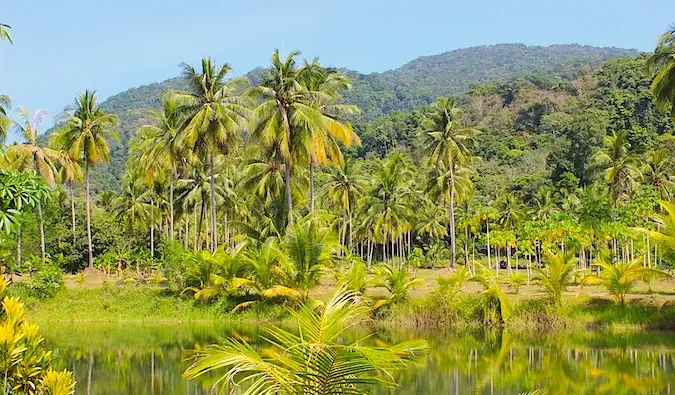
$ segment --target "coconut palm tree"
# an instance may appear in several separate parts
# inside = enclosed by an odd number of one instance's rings
[[[253,136],[263,148],[276,150],[283,159],[284,171],[285,197],[290,221],[292,221],[293,199],[291,188],[291,176],[296,162],[305,163],[315,160],[328,162],[330,160],[339,162],[341,155],[337,141],[349,145],[356,138],[350,125],[341,123],[337,118],[342,115],[357,112],[353,106],[339,106],[336,102],[340,90],[349,86],[341,75],[326,71],[314,64],[303,67],[296,66],[296,58],[301,54],[297,51],[292,51],[283,61],[277,49],[272,56],[271,64],[260,86],[252,89],[251,93],[259,99],[259,104],[253,112],[251,130]]]
[[[232,386],[240,387],[245,393],[265,395],[278,394],[287,395],[316,393],[329,394],[368,394],[370,387],[396,387],[393,371],[402,369],[425,356],[428,351],[426,342],[417,340],[386,347],[371,347],[356,343],[344,343],[342,339],[346,331],[362,323],[369,309],[357,293],[340,288],[323,307],[315,308],[308,304],[291,313],[297,322],[300,333],[296,334],[274,326],[266,329],[264,338],[268,339],[269,345],[260,351],[245,341],[230,338],[222,345],[210,346],[197,353],[183,376],[188,379],[193,379],[209,373],[224,369],[216,383],[223,390]]]
[[[652,82],[651,89],[658,105],[665,109],[675,118],[675,25],[671,25],[667,31],[660,37],[653,55],[647,61],[647,72],[654,77]]]
[[[76,171],[74,162],[70,160],[69,156],[61,152],[48,147],[43,147],[38,143],[39,127],[47,114],[42,110],[38,110],[31,115],[26,107],[20,107],[18,111],[23,123],[15,123],[16,132],[22,135],[25,140],[23,144],[15,144],[6,149],[2,162],[9,167],[24,172],[34,172],[43,178],[49,187],[55,187],[59,168],[63,168],[66,173],[75,175]],[[42,209],[42,200],[38,198],[37,203],[41,242],[41,250],[43,263],[46,257],[44,238],[44,225]]]
[[[457,188],[455,176],[457,170],[467,167],[471,162],[472,157],[470,149],[473,144],[473,138],[478,133],[477,129],[466,127],[463,123],[461,110],[456,106],[453,99],[440,97],[435,104],[429,107],[422,123],[422,130],[419,135],[424,153],[428,155],[430,164],[440,173],[448,173],[446,185],[448,190],[447,197],[449,216],[449,230],[451,242],[450,264],[452,268],[456,257],[455,205],[457,200]],[[438,171],[442,166],[444,171]]]
[[[118,121],[116,116],[107,114],[98,104],[95,92],[88,90],[75,99],[75,105],[65,111],[67,119],[63,128],[57,135],[55,143],[67,150],[76,161],[84,163],[85,171],[85,207],[87,219],[88,254],[88,266],[93,269],[93,257],[91,227],[90,190],[90,168],[95,165],[109,161],[110,155],[110,141],[118,141],[118,135],[117,129]]]
[[[671,193],[673,186],[673,177],[672,177],[674,166],[673,159],[668,149],[663,148],[657,150],[649,151],[645,157],[640,170],[644,181],[653,186],[658,190],[660,198],[664,200],[670,200]]]
[[[400,236],[412,227],[409,220],[412,191],[410,183],[413,175],[411,158],[396,151],[386,161],[379,163],[371,183],[364,196],[361,206],[367,208],[366,221],[372,223],[372,230],[375,240],[383,244],[383,254],[386,262],[387,243],[390,244],[390,255],[392,259],[396,256],[395,243]]]
[[[216,211],[215,158],[219,153],[229,154],[239,138],[238,133],[242,128],[250,113],[248,100],[239,94],[247,82],[246,78],[236,78],[226,82],[226,78],[232,69],[227,63],[219,67],[209,58],[203,58],[199,72],[189,65],[183,63],[183,76],[189,87],[189,91],[175,91],[170,94],[171,99],[177,102],[179,114],[185,117],[185,125],[182,133],[186,147],[191,147],[199,156],[205,156],[209,157],[210,181],[211,185],[210,196],[212,240],[212,251],[216,251],[218,244]]]
[[[343,235],[347,235],[347,228],[349,231],[349,236],[347,246],[351,251],[353,240],[353,213],[356,207],[357,201],[363,191],[363,186],[364,182],[359,172],[355,169],[353,160],[348,160],[341,165],[337,165],[329,168],[324,185],[326,198],[339,214],[344,214],[343,228]]]
[[[609,186],[611,195],[615,204],[623,197],[631,192],[639,173],[636,166],[637,158],[630,149],[631,147],[627,137],[627,131],[622,131],[618,132],[614,132],[609,136],[605,136],[605,147],[595,152],[590,159],[595,169],[603,170],[604,176],[604,180]]]
[[[167,170],[169,175],[169,239],[174,240],[174,217],[175,213],[174,192],[175,180],[180,170],[189,163],[193,163],[197,160],[194,152],[186,148],[183,132],[183,126],[185,122],[179,109],[177,101],[172,99],[170,95],[166,95],[162,100],[162,110],[150,110],[149,113],[156,123],[152,125],[142,125],[136,133],[140,141],[142,154],[141,162]],[[148,172],[151,176],[154,172]]]
[[[342,98],[341,91],[351,89],[351,84],[347,76],[334,69],[324,69],[319,63],[317,58],[311,63],[306,63],[305,67],[300,71],[300,80],[307,91],[309,105],[319,110],[323,117],[321,123],[308,131],[311,137],[311,146],[308,153],[309,159],[310,189],[310,211],[314,211],[314,168],[316,164],[324,166],[330,163],[342,166],[343,158],[339,142],[349,148],[354,142],[360,144],[360,140],[349,123],[343,123],[339,120],[345,116],[358,114],[359,110],[357,106],[337,103]]]

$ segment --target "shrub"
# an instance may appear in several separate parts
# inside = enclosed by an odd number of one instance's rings
[[[29,295],[38,299],[44,299],[52,297],[63,287],[64,283],[62,274],[60,269],[53,265],[42,265],[38,270],[34,272],[28,285],[29,290]]]

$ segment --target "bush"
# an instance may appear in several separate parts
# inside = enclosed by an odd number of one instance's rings
[[[53,265],[42,265],[38,270],[34,272],[29,283],[27,285],[29,289],[29,295],[38,299],[44,299],[53,297],[63,287],[64,283],[62,274],[60,268]]]

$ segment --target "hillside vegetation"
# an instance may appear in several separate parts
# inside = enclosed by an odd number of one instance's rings
[[[363,111],[357,120],[369,122],[398,110],[409,111],[431,103],[439,96],[465,92],[474,84],[497,80],[509,80],[527,75],[546,75],[555,80],[567,80],[572,78],[582,65],[594,67],[611,58],[639,55],[637,50],[614,48],[602,48],[578,45],[528,46],[520,44],[500,44],[454,50],[437,55],[420,57],[396,69],[381,73],[363,74],[354,71],[344,70],[352,79],[353,89],[345,93],[345,101],[358,106]],[[151,121],[147,115],[147,109],[160,107],[162,94],[168,89],[185,89],[185,81],[179,77],[131,89],[113,96],[102,102],[102,109],[119,117],[120,142],[111,144],[111,159],[109,163],[96,167],[92,172],[92,188],[96,191],[108,189],[118,189],[128,151],[128,141],[135,134],[138,127]],[[258,84],[265,69],[257,68],[246,74],[252,84]]]

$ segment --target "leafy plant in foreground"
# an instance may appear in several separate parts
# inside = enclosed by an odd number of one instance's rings
[[[70,372],[54,372],[51,367],[51,352],[46,351],[42,346],[43,339],[38,334],[38,325],[29,323],[26,319],[26,313],[23,305],[18,298],[6,297],[8,284],[5,280],[4,275],[0,275],[0,345],[0,380],[4,394],[34,394],[57,395],[69,395],[74,393],[75,383]]]
[[[215,384],[225,390],[234,386],[241,387],[241,393],[250,395],[285,394],[368,394],[368,388],[373,386],[396,387],[396,383],[390,372],[402,369],[423,357],[428,351],[428,344],[422,340],[409,341],[388,347],[372,347],[361,345],[360,341],[348,344],[341,344],[340,340],[346,331],[360,324],[370,309],[361,301],[358,294],[341,287],[324,307],[316,309],[304,304],[298,311],[289,311],[298,323],[299,335],[276,327],[265,328],[268,347],[257,349],[245,341],[232,338],[226,339],[223,345],[214,345],[198,352],[183,377],[193,379],[209,372],[226,369]]]

